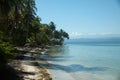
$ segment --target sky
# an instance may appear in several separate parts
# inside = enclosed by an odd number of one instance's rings
[[[71,38],[86,37],[106,36],[120,36],[120,2],[119,4],[118,0],[36,0],[37,11],[37,15],[43,20],[40,22],[44,23],[48,23],[48,25],[50,21],[53,21],[56,25],[57,29],[62,29],[69,33],[69,34]]]

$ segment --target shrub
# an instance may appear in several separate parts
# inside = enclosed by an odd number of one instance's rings
[[[4,42],[0,41],[0,64],[6,64],[9,60],[15,56],[15,49],[12,45],[7,42]]]

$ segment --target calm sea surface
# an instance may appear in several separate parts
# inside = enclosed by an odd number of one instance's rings
[[[94,43],[91,42],[87,43],[70,43],[63,46],[59,46],[53,47],[44,55],[41,56],[41,58],[45,59],[49,62],[49,66],[48,64],[40,64],[47,68],[50,73],[51,73],[53,80],[120,80],[120,43],[118,42],[119,43],[114,42],[110,43],[103,43],[105,42],[99,43]]]

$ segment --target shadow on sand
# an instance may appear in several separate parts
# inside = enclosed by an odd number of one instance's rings
[[[41,55],[40,58],[41,60],[54,61],[60,62],[61,61],[65,61],[72,58],[72,56],[53,56]]]
[[[39,63],[39,65],[43,66],[48,69],[61,70],[72,73],[73,72],[77,72],[81,71],[92,72],[100,71],[104,71],[108,69],[107,67],[86,67],[82,65],[78,64],[73,64],[65,66],[66,65],[53,64],[47,64]]]
[[[89,67],[79,64],[74,64],[68,65],[56,64],[46,62],[48,61],[65,61],[67,57],[68,58],[71,58],[71,56],[66,56],[62,57],[64,56],[60,56],[46,57],[47,56],[43,57],[39,60],[41,61],[45,61],[45,63],[39,62],[38,64],[43,67],[45,67],[47,69],[62,70],[70,73],[74,72],[78,72],[83,71],[90,72],[103,71],[105,71],[110,68],[107,67],[96,67],[98,66]]]
[[[39,60],[43,61],[42,60],[46,62],[46,63],[43,63],[39,62],[38,65],[34,65],[35,66],[38,66],[39,65],[46,68],[47,69],[61,70],[71,73],[74,72],[78,72],[82,71],[91,72],[101,71],[105,71],[110,68],[106,67],[95,67],[97,66],[89,67],[79,64],[75,64],[67,65],[57,64],[49,63],[46,61],[65,61],[67,57],[68,58],[71,58],[73,56],[53,56],[49,57],[51,56],[47,57],[46,55],[42,55],[41,59]],[[29,59],[33,57],[28,57],[26,56],[25,60],[31,60]],[[27,64],[32,66],[34,66],[30,64],[29,64]],[[34,64],[34,62],[32,63]]]

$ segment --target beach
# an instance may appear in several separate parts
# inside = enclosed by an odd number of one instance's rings
[[[38,52],[35,50],[38,50],[38,48],[27,48],[23,47],[25,48],[20,48],[18,49],[22,52],[19,53],[19,57],[18,55],[17,58],[13,60],[9,63],[7,64],[9,65],[14,69],[15,69],[16,72],[15,73],[18,77],[18,79],[23,80],[52,80],[52,79],[48,71],[43,67],[39,66],[37,58],[37,55],[41,55],[36,53]]]
[[[94,43],[93,45],[92,43],[88,44],[79,44],[81,43],[73,44],[74,43],[70,44],[71,43],[61,46],[53,46],[49,48],[51,49],[46,49],[46,51],[41,53],[41,49],[39,48],[19,48],[20,52],[18,57],[8,64],[11,66],[17,71],[17,76],[19,76],[19,79],[22,80],[119,80],[120,66],[120,62],[119,55],[120,47],[118,44],[120,43],[115,44],[113,43],[109,44],[104,43],[100,44]]]

